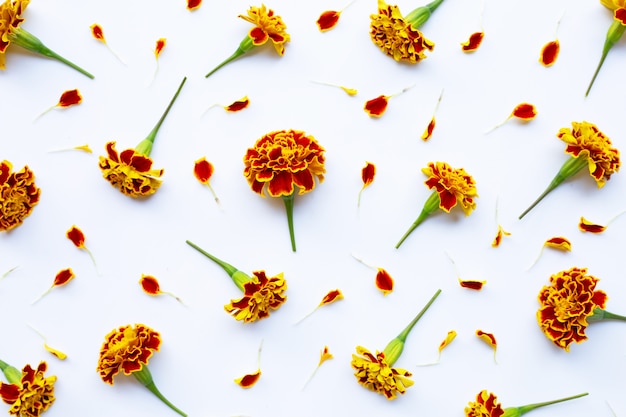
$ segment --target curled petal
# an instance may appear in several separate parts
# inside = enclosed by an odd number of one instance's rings
[[[481,330],[477,330],[476,332],[476,336],[477,336],[491,347],[493,348],[494,354],[494,362],[497,348],[497,343],[495,337],[492,333],[488,333]]]
[[[503,237],[505,236],[509,236],[512,234],[511,233],[504,230],[501,225],[498,225],[498,230],[496,235],[492,243],[492,247],[496,247],[500,246]]]
[[[436,124],[436,120],[434,116],[433,116],[430,121],[422,135],[421,138],[423,141],[427,141],[431,138]]]
[[[224,106],[224,109],[229,112],[235,112],[240,111],[248,107],[250,103],[249,98],[246,96],[238,100],[227,106]]]
[[[578,225],[579,229],[584,232],[595,233],[601,233],[605,231],[607,227],[607,226],[600,225],[593,223],[589,221],[583,217],[582,216]]]
[[[257,383],[260,378],[261,374],[260,368],[259,370],[258,369],[255,373],[249,374],[247,374],[242,377],[238,378],[234,380],[240,387],[245,388],[250,388]]]
[[[484,36],[484,32],[476,32],[471,34],[469,38],[465,43],[461,43],[463,53],[464,52],[472,52],[476,51],[481,44],[483,40]]]
[[[459,283],[461,287],[474,290],[481,290],[484,285],[485,283],[486,285],[486,281],[465,280],[463,280],[459,279]]]
[[[322,365],[325,361],[332,359],[333,359],[333,355],[329,352],[329,350],[328,346],[324,346],[324,348],[321,352],[320,355],[320,359],[318,365],[318,367]]]
[[[445,339],[441,342],[438,348],[440,354],[442,350],[446,347],[456,338],[457,334],[458,333],[454,330],[450,330],[447,334]]]
[[[555,237],[548,239],[544,244],[544,246],[564,251],[571,251],[571,242],[567,239],[563,237]]]
[[[343,299],[343,295],[339,289],[335,289],[328,292],[323,298],[319,305],[320,307],[334,302]]]

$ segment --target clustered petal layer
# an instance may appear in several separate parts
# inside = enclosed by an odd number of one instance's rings
[[[425,182],[428,187],[435,190],[439,194],[440,200],[440,208],[446,212],[451,212],[449,211],[459,203],[465,214],[469,215],[476,206],[475,198],[478,197],[474,179],[462,168],[454,169],[444,162],[430,162],[427,167],[422,169],[422,172],[429,177]]]
[[[34,207],[39,201],[41,190],[35,185],[33,172],[26,166],[18,172],[12,172],[12,164],[5,160],[0,163],[0,231],[8,231],[22,224],[25,218],[30,215]]]
[[[290,41],[290,36],[286,31],[286,26],[281,17],[275,14],[272,9],[267,9],[264,4],[260,7],[251,6],[246,15],[239,15],[239,17],[256,26],[250,30],[248,34],[254,45],[259,46],[264,44],[269,40],[271,40],[277,53],[282,56],[284,54],[285,44]]]
[[[505,413],[501,406],[497,401],[497,397],[493,393],[483,390],[478,394],[475,402],[470,402],[464,411],[466,417],[500,417]]]
[[[573,342],[579,343],[587,339],[585,332],[588,323],[587,319],[593,314],[596,308],[603,309],[608,297],[603,291],[595,290],[598,279],[588,274],[586,268],[575,267],[550,276],[550,286],[544,286],[540,292],[538,298],[541,306],[537,313],[537,320],[545,335],[559,347],[569,351],[569,345]]]
[[[251,280],[244,284],[244,296],[238,300],[233,300],[225,306],[225,310],[238,320],[246,322],[253,322],[268,317],[271,310],[277,310],[286,300],[284,293],[287,289],[287,285],[282,273],[272,278],[268,278],[264,271],[255,271]]]
[[[5,52],[10,43],[9,35],[11,34],[13,30],[17,29],[24,20],[22,15],[28,5],[30,0],[6,0],[4,3],[0,4],[0,69],[5,69]]]
[[[29,364],[23,368],[21,380],[19,384],[10,384],[0,383],[0,396],[4,402],[10,405],[9,414],[21,417],[38,417],[52,405],[55,400],[54,393],[54,384],[56,380],[56,376],[45,377],[44,374],[48,368],[46,362],[41,362],[35,370]]]
[[[397,397],[396,393],[404,394],[407,388],[413,385],[413,381],[409,379],[412,375],[409,371],[398,368],[393,368],[387,363],[384,352],[377,352],[375,356],[370,351],[363,347],[357,346],[357,354],[352,354],[352,367],[356,370],[355,375],[359,383],[370,390],[383,394],[388,399],[394,399]]]

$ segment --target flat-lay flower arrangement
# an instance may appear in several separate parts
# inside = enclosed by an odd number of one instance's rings
[[[626,25],[626,5],[620,0],[559,3],[437,0],[430,2],[372,0],[258,3],[190,1],[126,2],[123,7],[106,2],[5,0],[0,6],[0,112],[4,129],[0,142],[0,318],[5,335],[0,342],[0,412],[18,416],[128,415],[239,416],[408,415],[492,417],[530,415],[626,416],[622,377],[626,369],[626,296],[622,266],[626,204],[620,152],[626,144],[618,99],[626,93],[619,77],[626,59],[621,39]]]

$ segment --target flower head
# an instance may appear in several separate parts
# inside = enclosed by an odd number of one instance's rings
[[[104,382],[113,385],[113,378],[122,371],[126,376],[141,370],[155,351],[159,350],[161,342],[160,334],[142,323],[134,326],[126,325],[113,330],[105,337],[105,341],[100,350],[100,356],[98,362],[97,370]]]
[[[17,29],[24,20],[22,15],[28,5],[30,0],[7,0],[0,4],[0,69],[5,69],[5,53],[7,48],[11,42],[9,35],[16,29]]]
[[[559,347],[569,351],[569,345],[573,342],[580,343],[587,339],[585,332],[589,319],[594,313],[596,309],[603,309],[608,297],[602,290],[594,290],[599,279],[587,274],[587,269],[574,267],[568,270],[559,272],[550,277],[550,285],[543,287],[538,296],[541,306],[537,313],[537,318],[539,325],[547,337]]]
[[[426,58],[425,51],[432,51],[434,48],[434,43],[424,37],[418,29],[402,16],[398,6],[386,4],[384,0],[378,0],[378,14],[371,14],[370,33],[372,41],[385,53],[397,61],[402,61],[414,64]]]
[[[483,390],[478,394],[475,402],[470,402],[465,409],[465,413],[466,417],[500,417],[505,413],[501,406],[497,401],[497,397],[493,393]]]
[[[56,376],[45,377],[44,374],[48,368],[46,362],[41,362],[35,370],[30,365],[26,365],[23,369],[20,381],[10,384],[0,383],[0,396],[4,402],[10,405],[9,414],[21,417],[38,417],[52,405],[55,401],[54,392],[54,384],[56,380]]]
[[[33,172],[26,166],[18,172],[12,172],[12,164],[5,160],[0,163],[0,231],[8,231],[22,224],[25,218],[30,215],[34,207],[39,201],[41,190],[35,185]]]
[[[118,154],[115,148],[115,142],[108,142],[106,146],[107,156],[100,156],[99,166],[102,171],[103,177],[124,194],[135,198],[148,196],[154,194],[160,186],[163,181],[159,178],[163,175],[164,169],[152,169],[153,162],[151,158],[138,152],[134,149],[127,149]]]
[[[434,189],[438,193],[440,200],[439,208],[449,213],[452,208],[459,204],[466,215],[469,215],[476,206],[475,197],[477,197],[476,184],[473,178],[462,168],[454,169],[444,162],[430,162],[427,167],[422,169],[422,172],[429,177],[425,183],[430,189]]]
[[[268,317],[271,310],[277,310],[286,300],[284,293],[287,289],[287,285],[282,273],[274,277],[268,278],[264,271],[254,271],[251,280],[243,284],[244,292],[244,296],[237,300],[233,300],[223,308],[236,319],[245,322],[253,322]]]
[[[280,16],[276,15],[272,9],[267,9],[264,4],[259,7],[251,6],[247,12],[247,15],[239,15],[239,17],[256,26],[249,31],[248,36],[252,41],[253,45],[258,46],[265,44],[270,39],[277,53],[282,56],[284,53],[284,47],[285,43],[290,41],[290,36],[286,31],[286,26]]]
[[[584,121],[582,122],[572,122],[572,128],[563,128],[559,130],[557,136],[567,144],[565,152],[575,157],[580,157],[586,160],[588,163],[589,174],[596,180],[598,187],[602,187],[610,177],[614,173],[618,171],[621,163],[618,149],[613,148],[610,139],[601,132],[595,124]]]
[[[397,393],[404,394],[407,388],[413,385],[413,381],[409,378],[413,375],[408,371],[400,368],[394,368],[386,361],[384,352],[376,352],[375,355],[365,348],[361,346],[356,347],[357,354],[353,354],[351,365],[356,370],[355,375],[360,384],[373,391],[381,393],[388,399],[396,399]]]

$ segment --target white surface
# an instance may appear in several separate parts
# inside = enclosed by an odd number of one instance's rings
[[[617,415],[626,415],[622,378],[626,369],[626,322],[595,323],[588,330],[589,340],[565,353],[550,343],[536,324],[537,294],[551,274],[575,266],[588,267],[609,297],[607,310],[626,315],[626,296],[623,271],[626,217],[618,219],[601,235],[582,234],[576,227],[581,215],[602,224],[625,209],[623,173],[615,174],[601,191],[584,174],[560,186],[521,222],[516,218],[544,189],[566,159],[557,131],[575,121],[592,121],[623,151],[626,145],[620,97],[626,92],[622,74],[626,59],[623,41],[612,50],[588,98],[583,95],[596,65],[612,15],[596,1],[485,1],[473,0],[444,2],[422,29],[437,45],[428,59],[413,67],[396,63],[371,43],[368,33],[369,15],[376,12],[376,1],[358,1],[345,10],[336,29],[320,34],[314,22],[322,11],[346,6],[340,1],[299,2],[276,0],[266,4],[282,16],[293,39],[280,59],[269,46],[233,62],[206,80],[203,75],[232,53],[251,26],[237,17],[250,5],[241,1],[206,1],[198,11],[187,12],[184,1],[32,1],[23,28],[40,37],[48,46],[95,74],[93,81],[56,62],[10,47],[6,71],[0,74],[1,154],[18,168],[29,164],[42,191],[41,202],[21,227],[0,236],[0,271],[20,267],[0,282],[1,358],[18,367],[44,359],[57,377],[56,402],[45,416],[176,415],[132,378],[118,377],[114,388],[102,383],[95,370],[103,337],[116,326],[141,322],[162,333],[162,347],[149,364],[160,391],[191,416],[463,415],[463,408],[482,388],[495,392],[505,408],[589,391],[589,397],[532,412],[534,416],[610,416],[609,403]],[[291,253],[283,202],[259,197],[250,190],[242,174],[244,153],[263,133],[292,127],[314,135],[327,151],[327,179],[311,193],[296,199],[295,222],[298,252]],[[133,147],[148,134],[185,74],[189,80],[160,131],[151,156],[165,171],[163,187],[146,201],[132,201],[102,179],[96,162],[107,141],[116,139],[118,150]],[[439,287],[443,292],[409,337],[397,366],[413,371],[415,385],[393,402],[358,385],[349,362],[357,344],[380,351],[411,319]],[[223,270],[185,244],[186,238],[245,271],[263,269],[272,275],[284,272],[289,286],[287,303],[262,322],[244,326],[224,312],[223,305],[240,294]],[[476,180],[480,197],[473,215],[434,215],[421,225],[397,251],[393,246],[418,215],[429,193],[420,169],[433,160],[465,168]],[[221,210],[192,175],[193,162],[204,155],[216,166],[211,183],[223,203]],[[503,120],[521,101],[536,104],[540,115],[528,124],[513,120],[486,136],[485,131]],[[362,109],[366,100],[413,85],[412,89],[392,99],[382,118],[370,119]],[[554,67],[544,68],[537,62],[542,45],[555,38],[556,23],[565,10],[558,33],[562,51]],[[357,262],[351,254],[390,271],[397,287],[385,298],[374,286],[375,271]],[[151,298],[137,284],[142,273],[157,276],[163,288],[183,298],[186,307],[167,296]],[[81,105],[35,117],[55,102],[63,91],[78,87],[85,99]],[[75,249],[64,233],[74,224],[83,230],[100,269],[98,276],[87,254]],[[72,266],[78,278],[31,306],[31,302],[50,285],[58,270]],[[547,238],[564,235],[573,242],[571,254],[547,249],[534,267],[528,270]],[[257,369],[257,350],[262,339],[261,379],[252,389],[242,390],[232,380]],[[322,309],[295,327],[330,289],[340,288],[346,299]],[[365,160],[376,164],[378,175],[356,206]],[[482,46],[473,54],[463,54],[459,45],[482,26],[486,34]],[[64,363],[49,355],[28,323],[46,334],[48,343],[70,355]],[[123,66],[88,30],[92,23],[101,24],[109,44],[128,64]],[[452,328],[459,333],[436,366],[417,367],[436,359],[438,345]],[[433,138],[425,144],[420,137],[444,88]],[[323,364],[304,392],[300,390],[317,363],[324,344],[336,358]],[[451,256],[463,278],[488,281],[481,293],[462,289]],[[155,80],[149,85],[155,66],[153,45],[160,36],[168,39]],[[477,328],[494,334],[498,341],[497,365],[490,348],[474,335]],[[248,94],[251,106],[238,114],[210,106],[230,104]],[[490,247],[499,221],[511,233],[497,249]],[[357,97],[310,81],[330,82],[358,89]],[[50,151],[89,143],[95,154]],[[423,3],[403,0],[399,5],[404,14]]]

